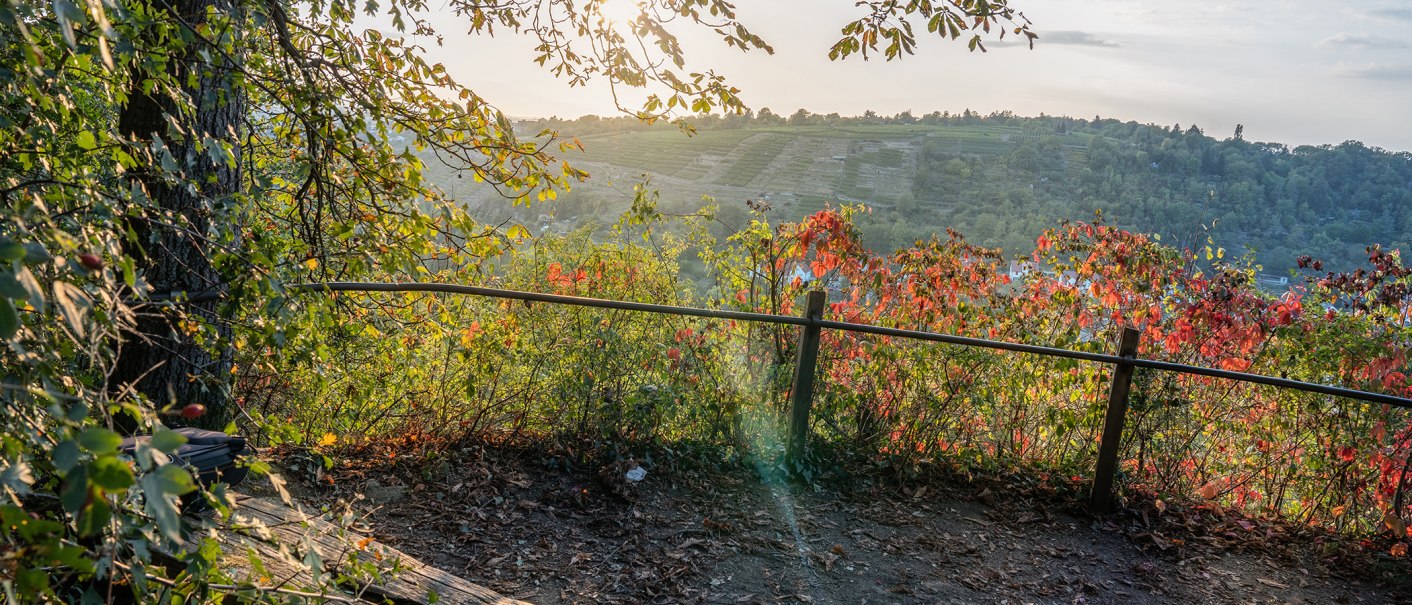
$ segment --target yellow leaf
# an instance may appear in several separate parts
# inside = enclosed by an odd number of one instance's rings
[[[335,444],[337,441],[337,437],[332,432],[328,432],[321,437],[318,442],[319,446],[329,446]]]
[[[319,267],[319,262],[317,258],[312,258],[313,257],[306,259],[303,263],[310,271],[315,270]]]

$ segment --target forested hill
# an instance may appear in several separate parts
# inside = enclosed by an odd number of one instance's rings
[[[1234,253],[1253,248],[1268,272],[1283,272],[1303,253],[1349,267],[1366,259],[1364,248],[1373,243],[1407,250],[1412,239],[1412,153],[1386,151],[1351,141],[1339,145],[1299,146],[1245,141],[1239,130],[1217,139],[1195,126],[1161,126],[1097,118],[982,116],[975,113],[844,117],[797,112],[786,118],[762,109],[759,115],[696,119],[697,135],[689,137],[670,125],[648,126],[628,118],[549,120],[521,123],[524,133],[550,129],[581,138],[587,152],[564,154],[595,177],[556,204],[554,220],[539,223],[561,227],[588,219],[609,221],[627,205],[635,175],[649,173],[667,211],[690,211],[700,205],[703,194],[717,198],[726,221],[744,222],[745,199],[767,199],[777,220],[791,220],[831,203],[864,202],[875,210],[860,220],[868,245],[885,250],[954,226],[977,243],[1005,248],[1007,254],[1028,253],[1038,232],[1065,218],[1085,219],[1100,209],[1110,221],[1130,229],[1161,234],[1164,242],[1200,249],[1208,237]],[[536,223],[542,208],[517,217]]]

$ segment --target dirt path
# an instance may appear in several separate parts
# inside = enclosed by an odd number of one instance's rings
[[[1400,586],[1367,580],[1375,573],[1326,568],[1307,547],[1241,553],[1195,542],[1161,550],[1148,541],[1130,539],[1131,527],[1049,511],[1020,496],[994,496],[987,490],[938,485],[902,490],[836,492],[814,487],[764,483],[751,470],[713,471],[655,468],[638,484],[615,481],[622,468],[607,469],[602,476],[548,469],[542,464],[471,448],[438,463],[416,467],[394,462],[345,465],[315,497],[328,499],[362,494],[376,537],[440,567],[510,596],[536,603],[828,603],[832,604],[997,603],[1412,603],[1406,564],[1383,573],[1400,579]]]

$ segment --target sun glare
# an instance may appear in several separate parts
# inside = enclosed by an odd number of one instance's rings
[[[613,24],[624,24],[636,20],[643,12],[643,2],[639,0],[598,0],[597,4],[598,12],[608,21]]]

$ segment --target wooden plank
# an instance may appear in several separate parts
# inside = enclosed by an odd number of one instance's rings
[[[237,516],[244,513],[264,522],[281,542],[300,544],[306,540],[318,550],[328,564],[345,559],[356,552],[363,558],[370,555],[379,556],[384,562],[399,561],[403,571],[386,584],[362,588],[379,597],[408,602],[426,602],[429,591],[435,591],[441,602],[472,605],[527,605],[522,602],[509,599],[487,589],[425,564],[395,548],[373,541],[365,536],[345,530],[319,517],[308,515],[269,498],[250,497],[238,500]]]
[[[196,539],[214,533],[223,553],[221,565],[235,579],[264,586],[279,585],[284,588],[305,591],[314,589],[316,585],[309,573],[301,570],[299,562],[312,550],[319,556],[328,572],[336,572],[354,560],[368,561],[370,556],[383,569],[399,568],[398,574],[382,584],[343,587],[344,593],[331,596],[336,600],[352,599],[360,603],[382,603],[388,601],[401,605],[429,603],[434,592],[438,603],[470,605],[530,605],[525,602],[511,599],[424,563],[394,548],[377,542],[368,537],[269,498],[238,495],[236,508],[230,523],[213,527],[209,516],[193,534],[193,542],[187,546],[194,549]],[[264,567],[263,574],[251,568],[248,553],[251,549],[259,556]]]

